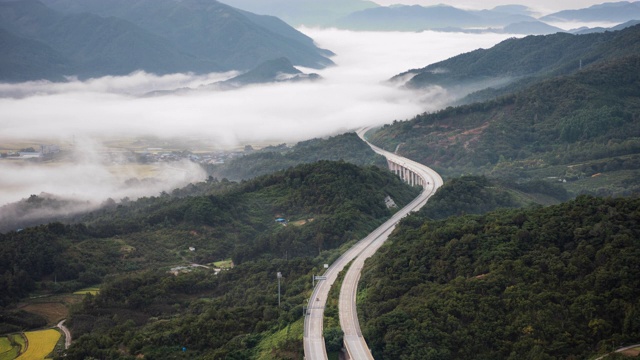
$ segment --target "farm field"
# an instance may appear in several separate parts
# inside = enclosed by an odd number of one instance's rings
[[[233,262],[231,259],[227,259],[227,260],[218,261],[213,263],[212,265],[217,268],[224,269],[228,269],[233,268]]]
[[[90,294],[95,296],[96,295],[99,293],[100,289],[98,286],[93,286],[95,287],[88,287],[77,291],[72,294],[77,295],[83,295]]]
[[[68,317],[69,313],[68,306],[82,302],[83,295],[65,294],[60,295],[57,295],[31,299],[26,300],[25,302],[18,305],[19,309],[42,316],[47,320],[48,326],[55,326],[59,321]]]
[[[24,337],[20,334],[12,334],[0,338],[0,360],[15,360],[22,350],[25,348],[26,344]]]
[[[25,333],[28,342],[26,351],[16,358],[18,360],[40,360],[45,359],[47,355],[51,353],[54,349],[61,336],[61,335],[57,330],[51,329],[44,330],[29,332]]]

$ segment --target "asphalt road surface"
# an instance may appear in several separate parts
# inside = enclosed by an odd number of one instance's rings
[[[343,283],[340,296],[340,318],[346,345],[352,359],[368,359],[372,358],[365,341],[362,337],[357,317],[355,298],[360,271],[365,259],[371,256],[382,245],[399,221],[410,212],[417,210],[425,204],[428,199],[442,184],[442,179],[436,172],[423,165],[370,145],[374,151],[413,171],[425,180],[425,184],[423,192],[407,206],[400,210],[390,219],[366,237],[357,243],[332,264],[323,275],[327,280],[320,280],[316,286],[309,301],[305,316],[304,339],[304,351],[306,360],[315,359],[327,359],[326,350],[323,335],[323,321],[324,309],[329,291],[339,274],[348,263],[355,259]],[[367,129],[360,129],[357,134],[364,140],[364,134]]]

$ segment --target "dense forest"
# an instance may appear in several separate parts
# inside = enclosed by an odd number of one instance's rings
[[[454,93],[465,94],[472,90],[481,91],[462,101],[487,100],[498,94],[505,94],[520,90],[536,82],[556,76],[573,74],[584,67],[603,63],[628,56],[636,56],[640,51],[640,26],[633,26],[623,30],[577,35],[561,32],[550,35],[508,39],[488,49],[481,49],[458,55],[444,61],[438,62],[421,69],[414,69],[395,77],[404,79],[409,74],[413,75],[406,86],[410,88],[418,88],[438,85],[450,90]]]
[[[320,161],[287,169],[240,183],[212,180],[160,195],[119,204],[113,203],[85,217],[83,223],[70,225],[56,223],[0,234],[0,280],[2,313],[0,326],[4,332],[38,326],[38,318],[28,324],[18,321],[11,304],[30,293],[41,294],[68,292],[84,286],[102,283],[100,294],[86,298],[75,310],[68,322],[76,339],[65,358],[73,359],[98,358],[102,359],[133,358],[142,354],[147,358],[237,358],[258,357],[260,343],[289,330],[302,316],[302,307],[311,288],[309,276],[335,254],[331,250],[361,238],[390,216],[393,210],[386,207],[384,199],[389,195],[401,207],[417,195],[419,189],[408,186],[391,173],[373,165],[365,168],[343,162]],[[298,354],[300,331],[291,330],[291,335],[268,349]],[[215,275],[212,268],[190,268],[190,263],[207,264],[230,258],[236,267]],[[282,305],[278,309],[275,275],[281,271],[285,279]],[[188,269],[174,276],[168,270],[179,265]]]
[[[244,156],[233,158],[223,164],[203,166],[209,175],[208,182],[199,184],[193,184],[161,194],[161,198],[166,199],[167,195],[178,197],[213,194],[235,185],[234,181],[247,180],[305,163],[312,163],[320,160],[345,161],[361,166],[376,165],[382,167],[387,166],[384,158],[376,154],[353,132],[332,137],[302,141],[290,147],[285,144],[270,146],[257,150],[246,151]],[[130,204],[130,199],[109,199],[101,204],[96,204],[80,199],[59,197],[54,194],[41,193],[32,195],[17,202],[0,206],[0,233],[52,222],[73,223],[86,221],[87,213],[98,209],[98,213],[104,208]],[[133,184],[143,186],[155,180],[131,178],[127,180],[125,185]]]
[[[632,56],[591,66],[575,74],[546,80],[519,92],[490,101],[458,107],[451,107],[435,113],[425,113],[405,122],[393,122],[369,137],[372,142],[390,151],[399,147],[399,153],[422,163],[429,164],[446,176],[469,173],[482,174],[496,178],[511,179],[515,182],[550,179],[562,182],[575,194],[588,193],[602,195],[627,195],[638,191],[637,173],[640,166],[638,158],[640,131],[638,115],[640,111],[640,57]],[[611,173],[604,184],[588,178],[602,173]]]
[[[375,154],[355,133],[351,132],[324,139],[314,139],[302,141],[291,147],[282,144],[277,146],[269,146],[241,157],[232,159],[224,164],[207,166],[206,170],[212,176],[220,179],[224,178],[237,181],[244,180],[267,174],[303,163],[309,163],[321,160],[329,160],[334,161],[343,160],[360,166],[377,165],[385,167],[386,163],[383,157]]]
[[[639,27],[617,33],[609,33],[589,38],[558,34],[551,37],[564,40],[564,48],[611,49],[597,56],[584,57],[584,68],[574,73],[566,71],[567,55],[550,47],[539,47],[539,54],[555,51],[556,59],[539,70],[537,76],[503,89],[504,95],[490,100],[419,115],[409,121],[396,122],[368,135],[373,143],[433,167],[450,179],[420,212],[402,221],[387,245],[366,264],[361,283],[361,321],[364,335],[376,359],[577,359],[605,353],[640,339],[638,218],[640,202],[637,198],[600,198],[580,194],[632,196],[640,191],[639,168],[640,59],[637,49]],[[548,36],[509,40],[492,49],[469,54],[444,62],[475,74],[513,69],[536,57],[528,57],[507,67],[483,69],[486,60],[499,55],[504,61],[537,42],[554,40]],[[533,193],[540,199],[563,201],[578,195],[577,199],[544,208],[538,205],[512,210],[527,203]],[[570,43],[575,40],[600,39],[592,45]],[[424,79],[450,76],[445,72],[424,75]],[[455,177],[464,174],[484,175]]]
[[[640,337],[640,228],[637,220],[640,215],[640,199],[609,199],[581,196],[561,205],[514,210],[502,210],[480,215],[469,215],[436,221],[415,215],[402,222],[388,243],[366,265],[361,285],[364,298],[361,314],[364,335],[376,359],[577,359],[612,350],[625,344],[637,343]]]

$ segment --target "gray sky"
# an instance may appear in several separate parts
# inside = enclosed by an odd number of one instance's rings
[[[511,0],[486,0],[482,1],[472,0],[371,0],[381,5],[403,4],[414,5],[431,6],[441,4],[446,4],[460,8],[475,9],[485,9],[492,8],[499,5],[505,5],[518,4],[525,5],[536,11],[545,14],[566,9],[579,9],[606,2],[613,2],[618,0],[561,0],[537,0],[533,1]]]

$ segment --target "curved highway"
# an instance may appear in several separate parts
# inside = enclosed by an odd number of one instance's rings
[[[394,216],[366,237],[358,242],[331,265],[323,275],[326,279],[320,280],[314,289],[305,314],[304,339],[304,347],[305,359],[327,359],[323,333],[323,321],[324,309],[329,291],[340,272],[351,260],[356,259],[346,276],[340,294],[340,320],[342,329],[344,333],[345,345],[352,359],[373,359],[361,334],[357,316],[355,300],[358,281],[364,260],[372,255],[382,245],[399,221],[410,212],[417,210],[425,204],[428,199],[442,184],[442,178],[433,170],[423,165],[383,150],[367,142],[375,152],[384,156],[388,159],[412,171],[424,180],[424,191],[408,205],[397,212]],[[358,134],[365,142],[364,135],[368,128],[358,130]]]

